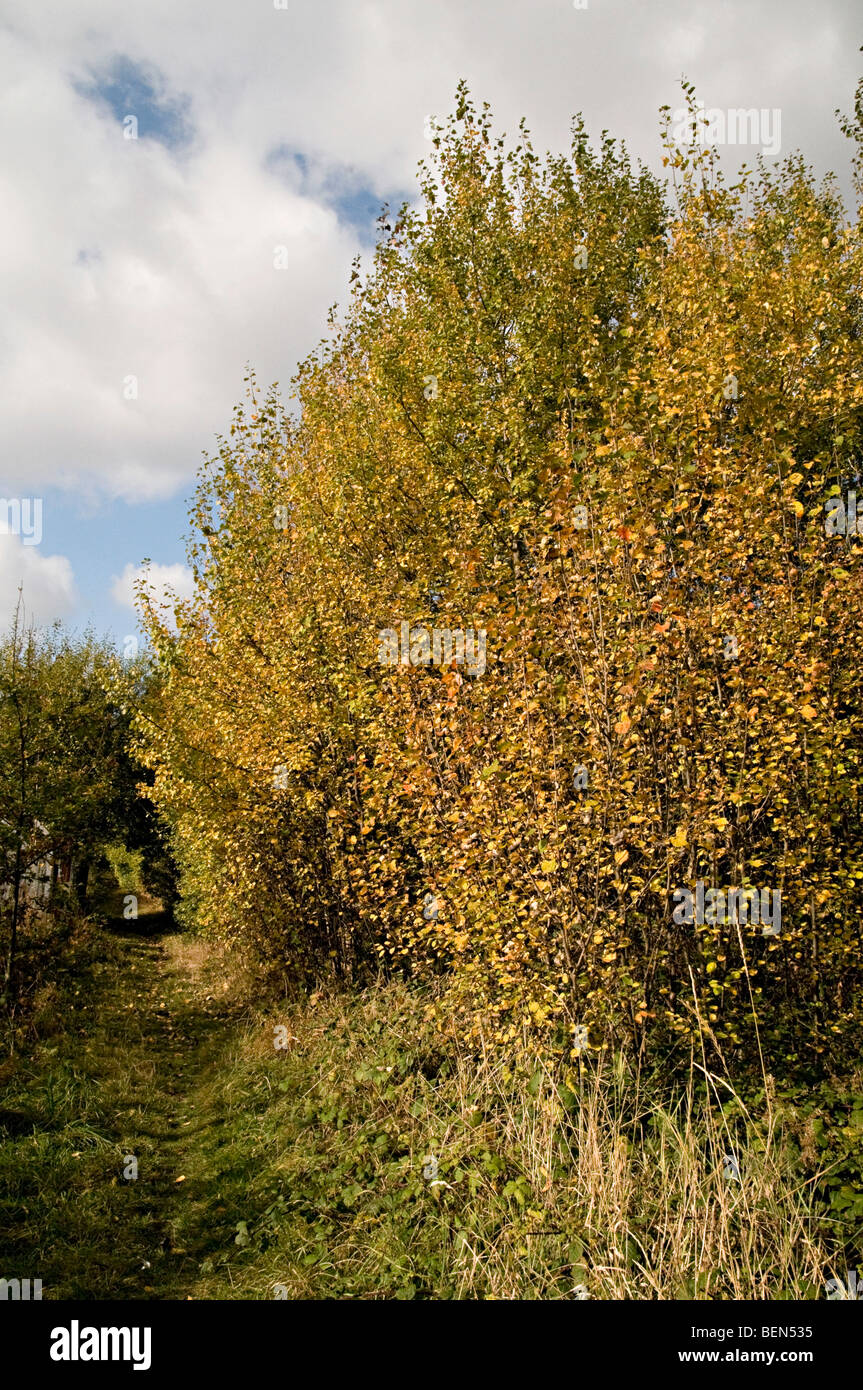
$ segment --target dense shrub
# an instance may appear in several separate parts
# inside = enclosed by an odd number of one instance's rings
[[[382,967],[423,976],[446,970],[468,1026],[489,1017],[503,1041],[531,1028],[549,1047],[576,1052],[612,1036],[636,1046],[700,1037],[727,1060],[749,1047],[777,1045],[792,1063],[851,1047],[860,1012],[861,790],[860,538],[828,533],[826,502],[854,491],[863,425],[861,243],[830,180],[820,189],[799,157],[728,184],[711,153],[668,149],[674,199],[608,137],[595,151],[576,121],[570,157],[537,158],[524,131],[510,151],[461,89],[458,108],[422,177],[423,208],[392,220],[323,357],[300,368],[295,416],[255,386],[202,480],[193,510],[196,599],[178,607],[178,633],[149,614],[162,683],[155,711],[138,725],[158,807],[173,827],[187,914],[301,984],[329,969],[354,980]],[[675,920],[675,890],[754,888],[781,894],[781,926]],[[485,633],[485,663],[384,665],[384,631],[420,627]]]

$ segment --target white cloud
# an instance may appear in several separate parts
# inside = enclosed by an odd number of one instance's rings
[[[179,563],[167,565],[153,564],[145,566],[128,563],[120,576],[114,577],[111,593],[117,603],[134,611],[137,607],[135,585],[139,579],[146,578],[147,588],[157,608],[171,606],[174,597],[183,600],[191,598],[194,593],[194,579],[191,571],[186,565]]]
[[[786,1],[780,8],[732,0],[721,6],[707,0],[595,0],[580,12],[565,0],[358,0],[290,0],[287,10],[226,0],[159,0],[119,7],[110,0],[43,0],[39,5],[15,7],[0,34],[0,151],[0,295],[0,374],[4,427],[4,488],[30,491],[57,484],[89,499],[157,500],[187,485],[242,395],[247,361],[263,384],[288,378],[323,332],[329,305],[344,301],[358,235],[329,208],[316,169],[350,168],[368,190],[413,190],[416,162],[430,153],[422,130],[426,112],[451,112],[456,84],[463,76],[511,135],[526,115],[538,149],[567,147],[570,116],[582,109],[594,135],[606,127],[659,169],[658,105],[679,106],[681,64],[709,106],[783,108],[783,149],[801,144],[813,162],[846,168],[848,152],[832,118],[834,105],[851,106],[858,62],[851,0]],[[126,141],[119,118],[81,94],[80,87],[120,54],[161,74],[169,98],[184,102],[193,140],[174,150],[145,137]],[[313,173],[300,192],[264,162],[279,145],[301,152]],[[273,250],[288,247],[288,270],[273,269]],[[124,398],[124,380],[137,377],[137,398]]]
[[[67,558],[61,555],[44,556],[36,546],[25,544],[20,536],[9,533],[0,533],[0,629],[5,630],[13,617],[21,585],[26,622],[32,621],[38,626],[44,626],[56,620],[68,617],[75,608],[77,596],[72,566]]]
[[[703,51],[707,35],[705,27],[701,25],[684,24],[673,28],[667,33],[664,40],[667,52],[679,62],[688,64],[699,57]]]
[[[0,292],[5,303],[0,345],[3,374],[5,454],[4,485],[10,489],[58,484],[82,494],[116,496],[132,502],[169,497],[194,473],[242,394],[246,362],[257,368],[261,381],[286,380],[323,330],[326,307],[342,293],[357,246],[353,234],[324,206],[292,191],[230,135],[180,156],[149,139],[124,140],[121,125],[75,91],[59,74],[46,70],[44,53],[2,37],[0,64],[19,75],[0,95],[0,135],[4,149],[4,216],[0,230]],[[288,247],[288,269],[274,268],[274,249]]]

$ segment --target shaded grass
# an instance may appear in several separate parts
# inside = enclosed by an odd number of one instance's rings
[[[354,999],[318,997],[281,1019],[261,1020],[236,1056],[224,1089],[251,1102],[249,1113],[234,1117],[231,1148],[223,1153],[220,1180],[250,1241],[239,1253],[225,1252],[235,1296],[342,1297],[451,1298],[814,1298],[848,1257],[847,1230],[837,1232],[800,1160],[797,1112],[769,1092],[760,1108],[746,1104],[724,1081],[692,1071],[689,1086],[674,1095],[659,1077],[633,1073],[620,1056],[586,1064],[564,1087],[537,1061],[466,1049],[424,1021],[417,995],[393,983]],[[272,1030],[283,1021],[293,1041],[285,1054],[274,1051]],[[735,1156],[740,1178],[728,1176],[727,1154]]]
[[[171,938],[153,934],[153,923],[164,919],[146,904],[140,923],[119,921],[113,931],[82,923],[75,933],[76,974],[56,989],[54,1024],[16,1064],[7,1064],[0,1119],[0,1264],[8,1277],[41,1277],[46,1298],[182,1298],[195,1263],[173,1238],[177,1210],[188,1197],[176,1180],[182,1173],[183,1143],[189,1131],[222,1121],[195,1103],[195,1086],[217,1062],[226,1036],[226,1021],[237,1016],[236,1002],[201,999],[208,978],[172,965]],[[138,1176],[132,1180],[129,1160],[137,1160]]]
[[[440,1029],[432,999],[393,982],[353,997],[321,993],[276,1013],[248,1009],[249,984],[214,948],[171,933],[153,911],[141,921],[78,928],[73,972],[58,972],[51,1028],[7,1072],[0,1122],[0,1266],[6,1277],[42,1277],[45,1298],[720,1298],[811,1298],[823,1296],[824,1281],[859,1262],[859,1225],[824,1206],[819,1131],[796,1097],[780,1094],[769,1075],[762,1096],[745,1097],[693,1060],[688,1082],[674,1091],[660,1075],[634,1071],[620,1056],[593,1055],[563,1079],[523,1051],[505,1055]],[[123,1177],[128,1154],[137,1158],[138,1179]],[[740,1176],[729,1176],[727,1156],[733,1156]]]

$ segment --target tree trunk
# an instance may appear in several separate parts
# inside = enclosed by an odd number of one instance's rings
[[[75,869],[74,889],[78,904],[82,910],[86,908],[88,883],[92,860],[90,856],[86,856],[79,861]]]
[[[20,893],[22,874],[22,844],[19,836],[16,848],[15,866],[13,873],[13,896],[9,951],[6,964],[4,979],[4,1003],[9,1006],[14,1002],[15,988],[14,969],[17,945],[17,935],[19,915]]]

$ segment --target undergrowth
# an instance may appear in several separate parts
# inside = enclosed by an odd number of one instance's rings
[[[3,1063],[0,1127],[0,1264],[5,1277],[42,1277],[46,1298],[377,1299],[811,1299],[824,1297],[826,1281],[860,1265],[863,1206],[863,1076],[791,1088],[770,1077],[738,1088],[694,1053],[679,1077],[638,1068],[621,1054],[592,1050],[563,1076],[516,1046],[505,1051],[440,1027],[447,1000],[391,981],[356,995],[322,991],[279,1011],[254,1008],[232,961],[187,936],[146,934],[146,918],[137,933],[87,924],[70,929],[49,1006],[32,1010],[16,1055]],[[129,1154],[137,1156],[138,1177],[123,1179]]]

